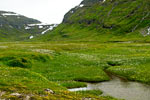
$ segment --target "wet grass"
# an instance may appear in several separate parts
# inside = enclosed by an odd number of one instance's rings
[[[149,75],[150,77],[150,72],[149,71],[150,69],[147,65],[147,67],[143,65],[139,66],[135,66],[137,67],[131,66],[121,66],[111,67],[107,70],[109,71],[120,76],[127,78],[128,80],[141,82],[144,83],[150,84],[150,80]]]
[[[86,87],[88,85],[86,83],[74,81],[59,81],[58,83],[62,86],[68,88],[68,89],[71,88],[75,88]]]
[[[120,76],[126,77],[128,79],[133,81],[137,81],[145,83],[150,84],[150,72],[149,74],[150,66],[149,68],[150,62],[150,43],[111,43],[81,42],[50,42],[44,43],[36,42],[34,43],[0,43],[0,72],[1,70],[0,79],[0,86],[1,90],[10,90],[7,92],[13,92],[15,91],[27,93],[32,92],[37,93],[41,93],[45,88],[49,88],[55,91],[61,90],[60,94],[65,92],[67,88],[72,88],[85,87],[87,82],[97,82],[106,81],[110,80],[109,76],[103,71],[105,70],[114,73]],[[71,94],[70,92],[67,92],[66,95],[67,96],[75,97],[75,94]],[[12,91],[7,88],[13,88]],[[91,94],[94,92],[88,92]],[[85,96],[81,95],[81,98]],[[59,95],[60,97],[63,95]]]
[[[88,90],[86,91],[78,91],[75,93],[79,93],[83,95],[93,95],[100,96],[103,92],[99,90]]]

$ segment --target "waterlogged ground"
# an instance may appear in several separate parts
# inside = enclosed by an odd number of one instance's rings
[[[113,77],[110,81],[97,83],[89,83],[88,82],[87,87],[79,88],[69,89],[69,91],[75,91],[73,92],[80,91],[99,90],[103,91],[103,96],[112,96],[117,98],[121,98],[127,100],[149,100],[150,98],[150,85],[148,85],[136,82],[126,81],[128,80],[123,80],[117,77],[113,76]]]
[[[98,96],[93,94],[93,92],[89,92],[85,96],[81,91],[77,94],[81,96],[77,96],[72,92],[67,91],[67,88],[72,88],[85,87],[88,85],[84,82],[89,82],[94,83],[108,81],[111,79],[104,70],[106,70],[112,73],[126,78],[131,81],[141,82],[150,85],[150,43],[111,43],[81,42],[60,42],[38,43],[40,42],[34,43],[23,43],[17,42],[19,43],[0,43],[0,65],[1,69],[0,78],[0,91],[8,91],[9,93],[16,92],[23,93],[21,92],[30,94],[32,91],[35,95],[39,96],[39,94],[43,95],[43,90],[48,88],[53,90],[56,94],[50,97],[68,99],[76,98],[74,99],[94,98],[108,100],[115,99],[110,97],[104,97]],[[115,94],[120,94],[116,90]],[[132,96],[127,94],[129,98]],[[4,95],[5,99],[8,96]],[[15,70],[18,70],[16,74]],[[24,71],[26,73],[20,73]],[[140,87],[138,85],[134,87]],[[49,98],[44,96],[43,98]],[[109,90],[112,91],[113,88]],[[28,75],[25,74],[28,73]]]

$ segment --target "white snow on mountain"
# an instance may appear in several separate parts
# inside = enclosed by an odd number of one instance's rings
[[[11,13],[7,12],[9,13],[2,13],[3,16],[22,16],[19,14],[15,13]]]
[[[43,26],[39,26],[40,29],[44,27]]]
[[[32,27],[33,26],[41,26],[50,25],[46,23],[38,23],[36,24],[29,24],[27,25]]]
[[[25,28],[26,30],[31,29],[31,27],[39,26],[37,27],[40,29],[44,28],[44,26],[48,26],[50,24],[44,23],[39,23],[37,24],[27,24]]]
[[[57,27],[58,25],[59,24],[54,24],[53,27]]]
[[[106,0],[103,0],[104,3]]]
[[[150,28],[149,26],[147,35],[150,35]]]
[[[38,26],[39,29],[47,29],[42,32],[40,33],[43,34],[44,34],[49,31],[54,29],[54,28],[58,26],[58,24],[54,24],[52,25],[44,23],[40,23],[36,24],[27,24],[27,26],[25,26],[25,29],[28,30],[32,28],[33,27]],[[29,37],[32,38],[34,37]]]
[[[84,4],[81,4],[77,6],[76,5],[75,9],[81,8],[85,6]]]
[[[50,27],[41,33],[42,34],[44,34],[50,30],[53,30],[53,27],[50,26]]]
[[[26,26],[25,28],[26,30],[31,29],[31,27]]]
[[[84,5],[85,4],[80,4],[79,7],[83,7]]]
[[[141,31],[141,33],[144,37],[150,35],[150,28],[149,26],[146,30],[146,33],[144,29],[144,31]]]
[[[74,13],[74,11],[71,11],[71,13]]]
[[[54,29],[54,28],[58,26],[59,25],[55,24],[51,26],[40,34],[44,34],[49,31]]]

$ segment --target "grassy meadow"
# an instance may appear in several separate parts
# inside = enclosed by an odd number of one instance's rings
[[[92,98],[95,100],[118,100],[112,97],[108,97],[98,96],[102,94],[102,92],[97,90],[89,91],[71,92],[67,91],[67,88],[71,88],[86,87],[86,82],[94,83],[99,82],[108,81],[110,80],[109,76],[104,72],[107,71],[120,76],[132,81],[136,81],[141,82],[146,84],[150,84],[150,43],[109,43],[87,42],[54,42],[31,42],[33,43],[27,42],[11,42],[13,43],[4,42],[0,43],[0,94],[5,91],[5,94],[1,96],[4,98],[12,99],[16,100],[17,97],[10,95],[12,93],[20,93],[24,96],[29,95],[34,99],[55,100],[70,100],[84,100],[84,98]],[[44,89],[50,89],[54,91],[54,94],[48,93]]]

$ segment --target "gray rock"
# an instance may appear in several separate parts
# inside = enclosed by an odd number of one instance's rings
[[[4,95],[6,92],[0,91],[0,97]]]
[[[92,100],[92,98],[84,98],[81,100]]]
[[[54,91],[50,89],[45,89],[44,91],[49,93],[54,94]]]
[[[20,97],[22,95],[18,93],[13,93],[9,95]]]
[[[30,100],[30,96],[27,95],[23,100]]]

